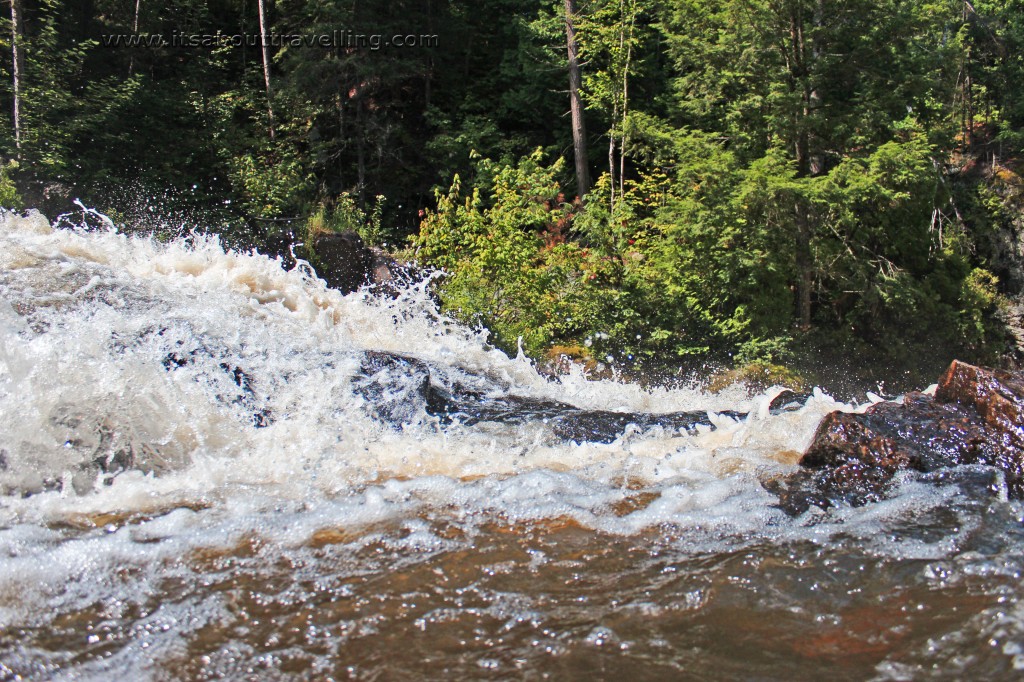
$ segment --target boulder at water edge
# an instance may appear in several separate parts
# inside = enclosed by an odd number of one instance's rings
[[[803,470],[783,481],[772,481],[766,486],[779,495],[783,508],[796,515],[813,505],[826,508],[838,501],[859,504],[882,498],[900,470],[930,472],[959,465],[988,465],[1002,471],[1009,496],[1024,499],[1024,376],[954,361],[940,380],[934,397],[921,393],[907,393],[902,404],[890,402],[876,404],[861,414],[834,412],[824,417],[800,463]]]

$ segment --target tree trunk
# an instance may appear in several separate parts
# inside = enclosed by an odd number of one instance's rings
[[[19,159],[21,152],[21,75],[23,71],[23,57],[20,40],[22,34],[21,13],[21,0],[11,0],[12,40],[13,121],[15,144]]]
[[[365,115],[362,98],[356,100],[356,126],[357,130],[356,134],[357,160],[357,198],[358,204],[361,209],[365,207],[366,169],[365,146],[366,132]]]
[[[272,102],[272,94],[266,23],[265,15],[264,0],[257,0],[262,48],[262,56],[269,125],[269,135],[272,140],[275,138],[275,121]]]
[[[620,28],[620,51],[625,50],[625,58],[622,75],[622,113],[620,126],[619,159],[619,193],[620,199],[624,197],[625,165],[627,146],[627,139],[626,120],[628,116],[629,76],[631,65],[633,38],[635,29],[636,13],[635,5],[631,3],[629,7],[629,23],[628,38],[625,34],[625,27]],[[620,5],[620,22],[625,23],[626,0],[621,0]]]
[[[345,146],[346,134],[346,127],[345,104],[340,92],[336,96],[336,107],[338,115],[338,134],[336,138],[338,147],[335,153],[339,160],[338,178],[340,187],[344,187],[345,175],[350,168],[349,164],[344,163],[344,154],[342,153]]]
[[[964,122],[964,137],[965,147],[970,148],[973,144],[974,138],[973,134],[974,126],[973,82],[970,67],[971,51],[970,46],[967,51],[965,62],[964,90],[963,97],[965,109]]]
[[[962,124],[965,148],[970,148],[973,144],[974,115],[973,110],[972,75],[971,73],[973,41],[969,40],[967,44],[963,59],[963,80],[961,97],[963,101]],[[962,11],[962,21],[965,25],[969,24],[972,7],[969,2],[964,1]]]
[[[576,12],[574,0],[565,0],[565,15],[570,91],[569,89],[575,166],[577,183],[577,193],[580,198],[584,197],[590,189],[590,178],[587,153],[586,131],[580,92],[582,84],[578,56],[578,45],[573,21]]]
[[[138,36],[139,25],[140,21],[140,14],[141,0],[136,0],[135,3],[134,15],[132,29],[134,36]],[[131,54],[129,61],[128,73],[129,77],[133,74],[134,64],[134,53]]]
[[[811,294],[813,286],[813,254],[811,248],[812,227],[807,208],[801,198],[795,204],[796,244],[795,263],[798,274],[798,310],[799,328],[804,331],[811,329]]]
[[[434,76],[435,65],[432,51],[427,50],[427,72],[424,81],[424,110],[429,110],[431,105],[432,93],[432,80]],[[433,35],[434,33],[432,7],[430,0],[427,0],[426,4],[427,24],[427,33]]]
[[[794,113],[796,137],[794,144],[794,152],[797,176],[804,179],[821,170],[821,164],[812,159],[810,136],[808,128],[813,106],[820,105],[820,98],[811,81],[808,62],[808,43],[805,28],[806,18],[800,6],[793,6],[790,15],[790,57],[788,61],[791,87],[800,93],[801,105]],[[811,329],[812,307],[812,291],[814,279],[814,266],[811,245],[814,229],[809,207],[803,196],[797,196],[794,208],[794,220],[796,229],[795,248],[795,265],[797,273],[797,312],[799,328],[804,331]]]
[[[615,160],[616,138],[614,128],[609,133],[608,161],[610,178],[610,212],[614,213],[616,198],[616,173]],[[613,122],[618,117],[617,106],[613,108]]]

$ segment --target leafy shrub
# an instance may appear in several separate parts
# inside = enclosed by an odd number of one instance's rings
[[[20,210],[24,208],[23,201],[10,175],[18,166],[17,161],[11,161],[5,165],[0,165],[0,207],[16,210]]]
[[[372,207],[367,211],[362,210],[349,193],[344,192],[332,203],[321,203],[306,220],[305,231],[306,242],[310,243],[312,237],[319,233],[352,231],[359,235],[367,245],[378,246],[382,244],[384,233],[381,222],[385,198],[381,196],[376,196]]]
[[[741,379],[779,377],[794,385],[799,378],[781,372],[802,332],[795,328],[796,306],[798,211],[803,210],[811,227],[808,239],[815,328],[839,330],[838,344],[856,338],[899,364],[912,363],[923,347],[978,353],[999,343],[997,282],[987,270],[972,267],[971,244],[962,230],[950,225],[940,234],[933,222],[934,203],[943,196],[932,144],[909,123],[892,141],[847,157],[821,175],[800,177],[784,151],[772,149],[749,163],[742,162],[714,135],[649,125],[638,128],[637,153],[658,170],[627,181],[615,205],[594,198],[609,196],[609,175],[599,177],[586,205],[566,203],[560,192],[561,161],[544,166],[540,150],[509,166],[480,159],[474,172],[477,182],[466,192],[457,176],[447,193],[437,193],[437,211],[429,211],[413,244],[421,261],[447,271],[439,290],[446,311],[492,330],[496,345],[513,353],[519,344],[536,359],[550,354],[553,346],[583,348],[580,361],[614,361],[666,366],[696,358],[727,359],[749,369]]]

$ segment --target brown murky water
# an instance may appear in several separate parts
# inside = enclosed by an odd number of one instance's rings
[[[917,555],[946,555],[944,545],[962,520],[941,510],[885,538],[849,537],[838,527],[800,539],[727,537],[694,529],[653,528],[629,537],[592,531],[567,518],[511,524],[498,520],[454,518],[443,511],[359,531],[327,526],[288,548],[252,533],[226,546],[197,547],[182,555],[110,572],[95,599],[56,609],[33,626],[9,626],[0,630],[0,669],[8,678],[48,678],[205,680],[212,679],[612,679],[620,675],[635,679],[956,679],[968,674],[977,679],[1010,679],[1019,675],[1023,661],[1019,545],[1020,521],[998,502],[975,528],[958,536],[959,548],[945,557],[901,556],[907,543]],[[81,542],[91,533],[118,534],[132,531],[130,524],[87,531],[60,529],[65,543]],[[996,537],[1012,525],[1014,537]]]

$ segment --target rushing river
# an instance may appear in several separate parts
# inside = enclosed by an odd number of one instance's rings
[[[852,409],[819,391],[800,409],[773,415],[767,407],[775,392],[749,397],[738,388],[715,394],[569,377],[547,380],[524,358],[511,359],[486,345],[484,337],[439,316],[421,286],[394,299],[333,292],[301,266],[289,273],[264,256],[224,251],[216,241],[196,236],[165,243],[104,230],[50,230],[44,223],[4,216],[0,229],[0,679],[110,680],[439,679],[1008,679],[1024,675],[1024,537],[1021,504],[988,492],[999,478],[981,467],[903,478],[889,500],[787,517],[761,482],[791,472],[823,414]],[[709,424],[689,430],[627,427],[613,442],[580,442],[560,436],[546,419],[508,422],[442,419],[405,398],[402,375],[389,377],[376,394],[390,418],[358,382],[366,351],[383,351],[422,360],[438,381],[461,382],[486,398],[515,396],[616,412],[707,411]]]

